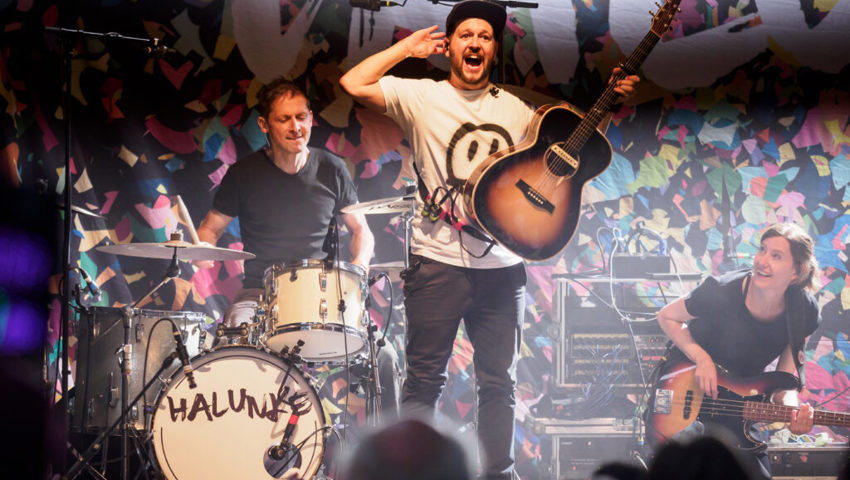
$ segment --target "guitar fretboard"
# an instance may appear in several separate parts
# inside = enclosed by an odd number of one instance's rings
[[[670,22],[678,8],[680,0],[668,0],[656,16],[654,28],[650,30],[628,58],[621,65],[621,71],[612,77],[605,90],[566,141],[565,149],[571,156],[576,157],[586,142],[595,131],[600,122],[609,111],[617,100],[619,94],[614,89],[618,81],[630,74],[636,73],[642,64],[669,26]]]
[[[778,421],[791,422],[792,412],[797,409],[793,407],[762,402],[745,402],[743,417],[748,420],[760,422],[773,422]],[[837,412],[825,410],[815,410],[814,415],[814,423],[818,425],[841,426],[847,427],[850,426],[850,413]]]

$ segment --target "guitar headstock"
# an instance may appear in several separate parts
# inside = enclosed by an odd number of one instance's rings
[[[652,25],[650,30],[659,38],[671,28],[672,21],[676,14],[681,11],[679,7],[681,0],[667,0],[663,5],[655,4],[659,7],[657,12],[653,16]]]

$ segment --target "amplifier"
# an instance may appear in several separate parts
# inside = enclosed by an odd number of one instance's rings
[[[577,296],[566,279],[556,279],[555,315],[558,320],[558,338],[555,344],[554,374],[555,386],[562,388],[580,388],[589,384],[631,388],[642,391],[645,381],[654,367],[658,364],[666,349],[668,339],[654,318],[654,309],[648,309],[639,315],[633,314],[628,325],[609,307],[595,305],[587,306],[581,297]]]
[[[824,480],[836,478],[840,470],[850,458],[850,448],[843,446],[804,447],[782,445],[784,446],[770,446],[767,450],[774,480],[791,479]]]
[[[541,441],[541,454],[548,467],[549,478],[560,480],[587,479],[600,465],[614,461],[622,463],[639,465],[643,463],[639,455],[638,431],[632,421],[612,418],[597,418],[574,421],[549,418],[536,418],[528,416],[526,420],[526,426],[537,435],[546,435],[549,441]]]

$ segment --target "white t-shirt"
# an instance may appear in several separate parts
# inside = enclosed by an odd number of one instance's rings
[[[492,85],[479,90],[463,90],[455,88],[447,81],[436,81],[429,79],[404,79],[386,75],[380,81],[387,110],[386,114],[400,125],[412,147],[414,161],[429,192],[441,199],[442,194],[437,195],[438,187],[457,190],[453,212],[456,217],[469,222],[459,191],[474,168],[491,154],[522,141],[535,110],[517,97]],[[422,199],[416,194],[416,215],[412,223],[411,252],[452,265],[481,269],[505,267],[519,263],[523,260],[497,243],[485,257],[475,258],[486,250],[488,244],[459,231],[443,220],[433,222],[419,214],[423,208]],[[452,208],[451,201],[447,200],[442,206]]]

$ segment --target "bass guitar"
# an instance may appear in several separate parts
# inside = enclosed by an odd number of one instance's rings
[[[667,0],[653,17],[652,28],[632,54],[620,66],[622,71],[613,77],[590,111],[584,114],[567,104],[545,105],[537,110],[524,138],[520,143],[491,155],[475,168],[462,188],[464,206],[475,222],[494,239],[519,256],[532,261],[544,260],[558,254],[572,237],[578,222],[582,190],[585,183],[602,173],[610,165],[612,150],[606,137],[596,128],[618,99],[615,89],[616,82],[637,70],[661,37],[669,28],[681,0]],[[572,132],[567,138],[563,139],[563,132]]]
[[[671,439],[683,440],[702,433],[706,422],[722,425],[738,438],[737,448],[749,451],[763,451],[765,444],[751,435],[750,426],[757,422],[789,422],[795,407],[774,404],[769,401],[774,392],[785,390],[798,389],[799,383],[796,377],[784,372],[770,372],[747,378],[736,378],[718,366],[718,398],[714,399],[704,394],[695,378],[695,365],[688,360],[667,362],[661,366],[655,389],[651,392],[646,421],[646,436],[651,446],[655,447]],[[814,424],[850,427],[850,414],[816,409],[814,415]]]

